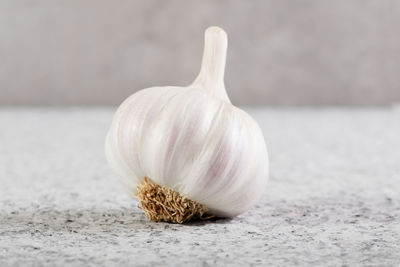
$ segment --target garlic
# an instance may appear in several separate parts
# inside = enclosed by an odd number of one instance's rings
[[[184,222],[196,217],[204,218],[205,214],[226,217],[235,216],[249,209],[261,197],[268,178],[268,157],[265,142],[259,126],[248,114],[232,105],[226,93],[224,83],[224,74],[227,46],[227,35],[220,27],[209,27],[205,33],[205,45],[200,74],[189,87],[155,87],[144,89],[132,95],[121,104],[116,113],[106,139],[106,157],[113,170],[131,195],[139,198],[139,204],[148,218],[155,221]]]

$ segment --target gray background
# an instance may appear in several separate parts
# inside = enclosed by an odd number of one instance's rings
[[[233,104],[244,105],[385,105],[400,102],[400,34],[400,0],[357,0],[321,1],[317,0],[251,1],[107,1],[89,0],[57,1],[53,0],[29,1],[0,0],[0,105],[116,105],[129,95],[139,89],[156,85],[187,85],[195,78],[200,66],[203,42],[203,32],[207,26],[216,25],[223,27],[229,34],[229,48],[226,75],[226,85]]]

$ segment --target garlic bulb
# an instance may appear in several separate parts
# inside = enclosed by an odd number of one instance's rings
[[[201,70],[195,81],[189,87],[154,87],[141,90],[126,99],[117,110],[106,140],[106,156],[110,165],[130,194],[139,198],[139,205],[150,219],[157,221],[183,222],[195,217],[202,217],[206,214],[225,217],[235,216],[249,209],[261,197],[268,178],[268,157],[265,142],[259,126],[248,114],[232,105],[226,93],[224,83],[224,74],[227,44],[227,34],[219,27],[209,27],[205,33],[205,44]]]

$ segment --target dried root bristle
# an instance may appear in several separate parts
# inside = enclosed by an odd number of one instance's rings
[[[143,211],[148,219],[157,222],[161,222],[182,223],[197,219],[205,220],[214,217],[212,216],[207,216],[206,213],[208,209],[203,205],[187,198],[183,196],[179,193],[171,189],[166,188],[156,184],[146,177],[137,187],[137,196],[139,200],[139,206]]]

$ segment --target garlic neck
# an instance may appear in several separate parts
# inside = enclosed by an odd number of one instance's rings
[[[200,72],[198,76],[192,85],[201,87],[205,90],[211,95],[220,99],[226,102],[231,103],[225,89],[224,80],[224,74],[226,61],[227,45],[227,35],[223,29],[214,26],[207,29],[205,33],[205,40],[203,56],[201,68]]]

